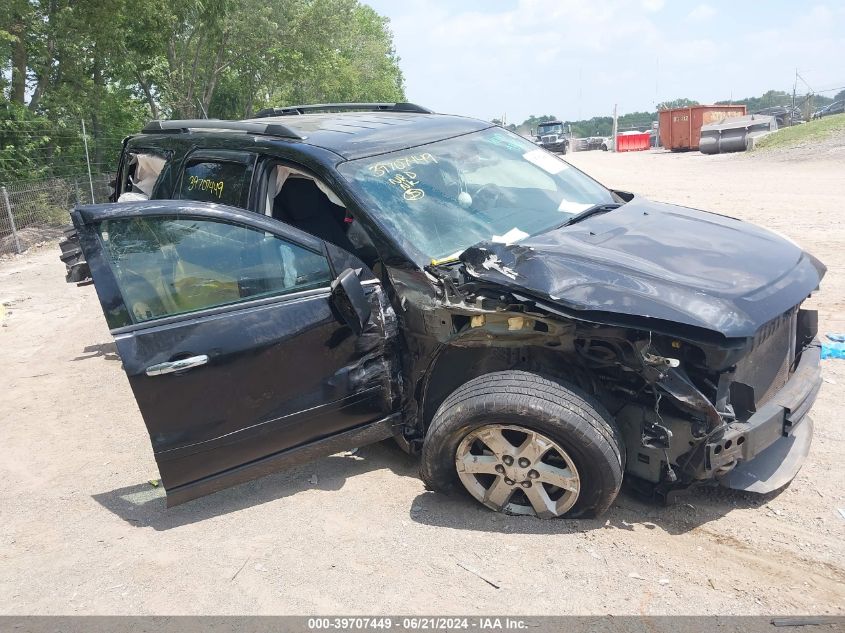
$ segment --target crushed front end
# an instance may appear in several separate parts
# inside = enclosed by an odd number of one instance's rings
[[[817,313],[801,306],[818,289],[826,271],[823,264],[795,244],[775,234],[731,218],[636,198],[615,210],[508,244],[483,242],[462,252],[456,287],[489,284],[512,302],[505,310],[523,310],[534,319],[552,319],[544,328],[552,340],[528,343],[521,357],[529,370],[557,376],[597,397],[614,419],[626,442],[628,479],[660,497],[698,482],[716,481],[730,488],[760,493],[772,492],[792,480],[807,454],[814,426],[808,415],[821,384]]]
[[[724,487],[758,493],[770,493],[792,481],[808,453],[814,426],[808,414],[821,387],[820,347],[817,341],[817,313],[795,307],[761,327],[751,341],[739,347],[695,345],[675,338],[655,337],[644,356],[641,374],[654,401],[652,409],[625,402],[616,417],[629,448],[627,472],[650,484],[659,497],[693,483],[716,479]]]
[[[466,250],[457,265],[428,269],[443,288],[443,300],[426,323],[441,324],[427,332],[440,341],[447,364],[434,367],[466,367],[466,371],[520,369],[558,378],[600,400],[615,421],[627,447],[626,479],[644,493],[665,501],[678,490],[706,481],[754,493],[768,493],[783,487],[794,478],[807,455],[814,428],[809,413],[821,385],[817,313],[801,306],[818,287],[826,269],[810,255],[797,251],[779,271],[728,298],[702,286],[686,286],[634,269],[598,269],[594,259],[573,257],[576,247],[555,250],[548,245],[552,238],[545,236],[516,245],[483,244]],[[750,279],[738,259],[726,273]],[[458,385],[448,384],[426,394],[447,394]],[[432,411],[440,399],[427,395],[426,409]],[[511,351],[496,356],[496,348]]]

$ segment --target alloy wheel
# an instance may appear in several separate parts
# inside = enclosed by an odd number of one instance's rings
[[[458,446],[455,457],[456,470],[462,483],[475,498],[489,508],[510,514],[533,515],[542,518],[562,517],[576,503],[580,490],[580,479],[574,462],[560,445],[541,433],[518,425],[490,424],[475,429],[465,436]]]

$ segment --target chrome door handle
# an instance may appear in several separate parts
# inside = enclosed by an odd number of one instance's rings
[[[145,372],[147,376],[154,376],[172,373],[186,370],[207,364],[210,359],[206,354],[158,364],[148,367]]]

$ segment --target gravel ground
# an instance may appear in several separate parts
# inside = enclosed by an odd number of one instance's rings
[[[166,511],[161,490],[147,482],[158,478],[148,439],[91,287],[66,286],[56,246],[48,245],[0,262],[0,444],[4,448],[0,468],[0,614],[302,614],[306,613],[723,614],[845,614],[845,516],[845,480],[841,388],[845,383],[845,361],[824,361],[825,384],[814,410],[816,437],[807,463],[790,488],[764,499],[717,489],[696,491],[671,508],[645,504],[624,493],[601,521],[546,521],[493,514],[466,497],[450,498],[424,491],[415,460],[384,443],[364,448],[353,455],[338,455]],[[826,262],[830,270],[818,299],[823,331],[845,331],[845,234],[841,202],[845,189],[845,162],[839,157],[816,161],[654,152],[630,154],[591,152],[566,157],[606,184],[658,199],[738,216],[787,234]]]

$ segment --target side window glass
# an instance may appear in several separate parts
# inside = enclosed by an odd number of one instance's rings
[[[226,204],[233,206],[241,206],[244,192],[249,185],[247,180],[248,174],[247,166],[241,163],[233,162],[209,161],[195,161],[189,162],[184,170],[180,183],[179,198]]]
[[[322,255],[267,233],[243,226],[202,219],[176,219],[164,217],[146,217],[103,221],[99,228],[104,251],[111,264],[126,306],[136,323],[254,299],[327,286],[330,281],[329,264]]]

